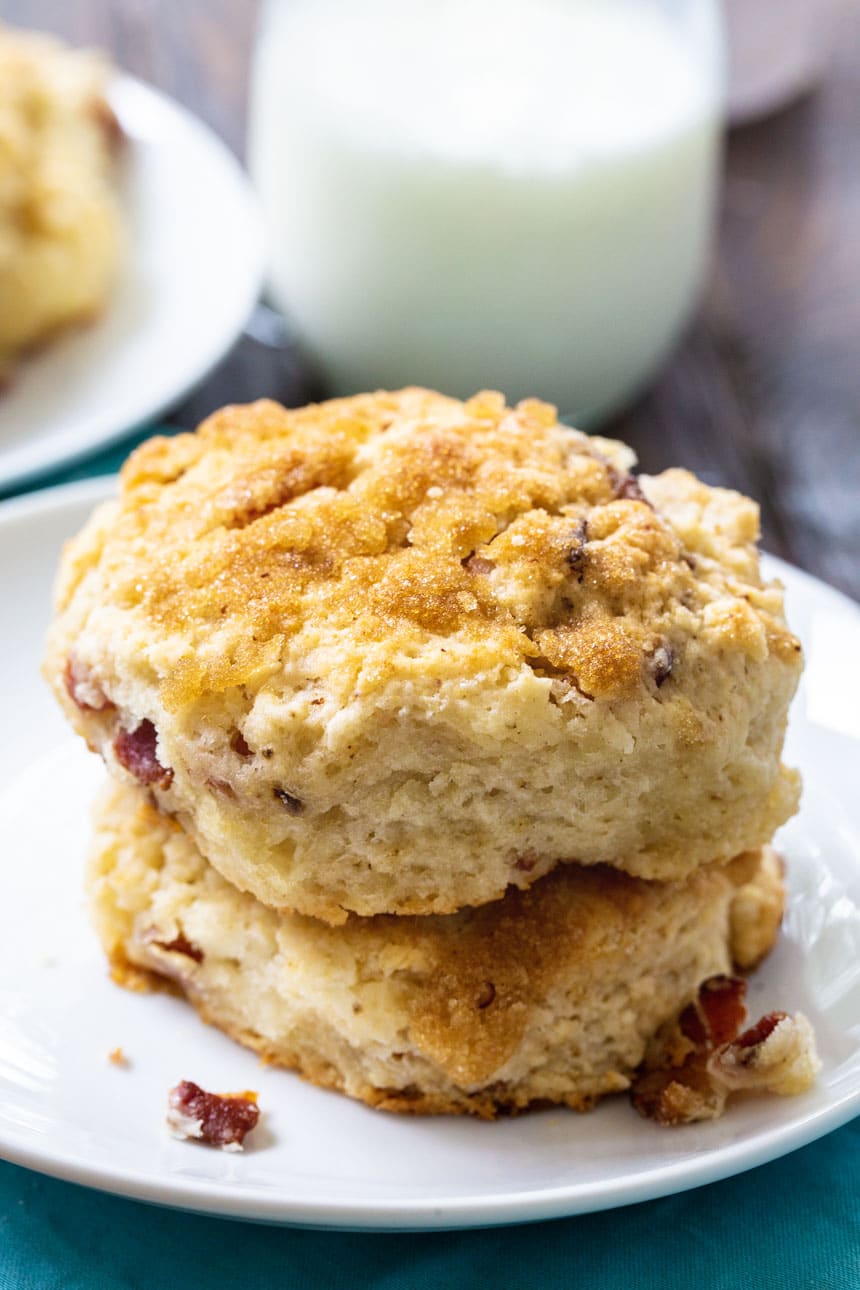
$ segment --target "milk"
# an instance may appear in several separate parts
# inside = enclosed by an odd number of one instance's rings
[[[268,226],[271,291],[335,393],[420,382],[463,397],[482,387],[500,388],[513,401],[535,393],[583,419],[594,418],[620,403],[653,371],[689,315],[705,265],[713,207],[719,109],[717,44],[709,0],[671,3],[674,20],[657,0],[270,0],[258,42],[251,108],[250,162]]]

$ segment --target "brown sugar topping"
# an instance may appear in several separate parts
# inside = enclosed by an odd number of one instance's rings
[[[131,455],[122,472],[120,500],[99,558],[107,594],[120,608],[138,611],[160,635],[171,634],[177,644],[161,683],[164,701],[173,709],[201,695],[255,682],[276,670],[295,636],[345,632],[357,651],[385,640],[390,657],[411,657],[430,637],[452,636],[473,652],[475,669],[490,656],[496,665],[546,667],[595,700],[612,700],[652,686],[668,659],[653,655],[655,636],[680,603],[696,615],[706,603],[728,587],[717,565],[693,570],[686,546],[629,473],[630,455],[624,447],[559,426],[554,408],[531,399],[509,409],[499,394],[483,393],[464,403],[419,389],[346,398],[289,412],[271,401],[222,409],[192,434],[153,438]],[[727,618],[727,641],[742,628]]]

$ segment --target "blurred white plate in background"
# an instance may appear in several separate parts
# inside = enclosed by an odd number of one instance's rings
[[[7,682],[0,764],[0,1155],[43,1172],[115,1193],[191,1210],[290,1224],[371,1229],[468,1227],[572,1215],[665,1195],[736,1174],[814,1140],[860,1113],[860,796],[856,779],[860,744],[860,609],[796,568],[769,559],[765,570],[786,582],[789,620],[804,641],[808,662],[791,723],[786,759],[804,772],[802,811],[778,837],[788,863],[790,898],[784,933],[776,950],[750,983],[750,1016],[781,1007],[806,1012],[815,1026],[824,1067],[814,1089],[800,1097],[740,1099],[716,1122],[669,1131],[640,1119],[623,1097],[606,1101],[588,1116],[557,1109],[486,1124],[456,1117],[414,1119],[374,1111],[271,1067],[200,1021],[188,1005],[168,995],[134,995],[113,985],[84,908],[82,873],[89,832],[89,803],[104,773],[98,760],[71,734],[37,672],[59,547],[113,485],[104,479],[44,492],[0,506],[0,552],[4,603],[16,606],[0,639],[0,673]],[[167,1092],[182,1077],[216,1090],[257,1088],[264,1117],[243,1155],[225,1154],[169,1138],[164,1123]],[[106,1055],[120,1045],[131,1063],[125,1070],[110,1065]]]
[[[109,97],[127,137],[120,165],[120,182],[126,213],[128,245],[120,277],[104,315],[94,325],[71,331],[21,364],[10,386],[0,396],[0,490],[6,490],[103,445],[151,419],[184,396],[216,364],[242,330],[260,290],[263,267],[263,241],[255,201],[239,164],[209,129],[166,97],[132,78],[119,77]]]

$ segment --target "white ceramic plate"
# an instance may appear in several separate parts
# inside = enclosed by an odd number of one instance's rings
[[[789,566],[768,562],[787,584],[789,616],[809,650],[806,676],[793,716],[788,758],[802,767],[806,784],[802,812],[780,839],[790,863],[791,904],[781,945],[751,985],[751,1013],[782,1006],[805,1011],[815,1023],[824,1067],[816,1089],[799,1098],[751,1098],[715,1123],[668,1131],[641,1120],[622,1097],[584,1117],[559,1109],[490,1124],[454,1118],[410,1119],[375,1112],[272,1068],[201,1023],[185,1003],[167,996],[130,994],[111,984],[84,910],[80,885],[90,800],[102,774],[99,764],[67,730],[37,674],[52,577],[61,541],[77,529],[110,482],[95,480],[0,506],[0,562],[6,628],[0,637],[0,669],[5,691],[0,763],[0,1154],[38,1170],[117,1193],[193,1210],[293,1224],[374,1229],[457,1227],[543,1219],[640,1201],[720,1179],[788,1152],[841,1125],[860,1110],[860,795],[858,791],[860,610],[843,597]],[[163,1124],[167,1090],[183,1077],[215,1090],[256,1087],[266,1115],[244,1155],[227,1155],[170,1139]],[[109,1065],[106,1054],[119,1044],[131,1059],[128,1070]]]
[[[127,137],[120,164],[120,181],[128,228],[128,247],[121,275],[104,315],[95,325],[71,331],[21,365],[12,384],[0,396],[0,491],[102,446],[147,421],[184,396],[214,366],[242,330],[260,290],[263,263],[262,236],[255,202],[240,167],[222,143],[198,120],[154,90],[130,78],[119,77],[109,96]]]

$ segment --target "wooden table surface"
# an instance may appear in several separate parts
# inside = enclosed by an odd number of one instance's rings
[[[860,4],[845,0],[841,37],[830,75],[817,93],[767,121],[735,131],[728,142],[723,202],[712,276],[697,318],[648,393],[607,429],[633,444],[646,471],[684,464],[709,481],[739,488],[760,500],[765,546],[860,598]],[[160,87],[204,117],[236,151],[242,153],[247,70],[257,6],[247,0],[0,0],[0,19],[55,31],[78,43],[98,44],[110,50],[122,66]],[[269,395],[296,405],[313,393],[296,355],[246,336],[203,388],[170,417],[187,426],[222,402]]]

